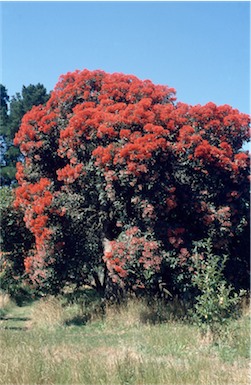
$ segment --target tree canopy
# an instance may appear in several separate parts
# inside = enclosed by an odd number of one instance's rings
[[[94,279],[98,286],[101,276],[108,277],[113,284],[131,290],[142,290],[155,286],[160,279],[171,291],[183,292],[189,283],[193,269],[194,248],[197,241],[210,238],[218,255],[229,255],[229,262],[226,271],[229,280],[235,284],[248,282],[247,276],[249,256],[248,234],[249,212],[249,154],[241,150],[243,143],[249,140],[250,117],[227,105],[218,106],[211,102],[203,106],[199,105],[192,106],[176,101],[175,90],[167,86],[155,85],[149,80],[142,81],[131,75],[84,70],[68,73],[61,77],[46,104],[34,107],[24,115],[20,128],[15,137],[14,144],[19,147],[25,162],[17,164],[17,178],[19,186],[16,190],[15,206],[23,209],[26,226],[34,236],[34,245],[24,257],[26,273],[34,284],[55,289],[70,281],[78,284],[87,283]],[[109,246],[103,251],[103,239]],[[202,252],[200,258],[207,258]]]
[[[49,97],[45,87],[39,83],[36,85],[23,86],[21,94],[18,93],[10,98],[7,89],[2,85],[0,85],[0,93],[1,97],[0,114],[1,124],[0,128],[1,146],[3,150],[1,160],[1,185],[10,185],[15,181],[16,163],[20,158],[20,153],[19,149],[13,146],[13,140],[15,135],[19,129],[23,115],[33,107],[45,103]]]

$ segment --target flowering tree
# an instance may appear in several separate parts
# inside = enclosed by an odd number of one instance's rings
[[[34,247],[25,257],[25,270],[34,283],[58,287],[68,280],[80,284],[95,279],[97,287],[101,286],[100,273],[103,268],[104,282],[107,270],[111,280],[130,288],[144,287],[161,277],[173,290],[191,268],[190,263],[193,242],[205,238],[211,238],[217,253],[229,253],[231,262],[227,272],[234,282],[236,266],[242,267],[242,273],[247,270],[248,256],[247,233],[248,229],[249,155],[241,150],[243,143],[249,139],[250,117],[227,105],[217,106],[213,103],[193,106],[175,102],[175,90],[166,86],[154,85],[150,80],[142,81],[133,76],[85,70],[67,74],[61,77],[46,105],[35,107],[25,115],[15,140],[26,160],[16,168],[19,186],[16,191],[15,205],[22,207],[25,212],[24,220],[35,239]],[[103,238],[110,240],[109,250],[103,251]]]

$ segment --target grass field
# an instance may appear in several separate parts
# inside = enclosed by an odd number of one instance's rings
[[[132,300],[120,307],[110,306],[102,309],[94,305],[86,311],[75,304],[66,304],[56,298],[47,298],[19,307],[10,303],[5,305],[0,322],[0,347],[1,351],[0,372],[0,385],[14,384],[30,385],[77,384],[96,385],[101,384],[142,385],[159,384],[182,385],[191,384],[218,385],[225,384],[230,385],[249,384],[250,335],[248,308],[244,312],[240,320],[232,321],[220,338],[213,340],[210,335],[202,336],[198,327],[174,319],[168,316],[164,317],[157,305],[150,306],[141,301]]]

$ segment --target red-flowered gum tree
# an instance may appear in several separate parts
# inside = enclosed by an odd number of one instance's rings
[[[226,273],[232,282],[247,281],[249,242],[248,228],[249,158],[248,153],[241,151],[243,143],[249,140],[250,117],[227,105],[217,106],[213,103],[193,106],[176,102],[174,90],[166,86],[154,85],[150,80],[142,81],[133,76],[85,70],[66,74],[61,77],[46,105],[35,107],[24,116],[20,129],[15,138],[15,145],[19,146],[25,161],[18,164],[16,197],[15,205],[23,209],[26,226],[33,233],[35,241],[33,249],[23,258],[26,272],[34,283],[51,288],[60,288],[66,281],[81,284],[95,280],[97,288],[101,288],[100,272],[103,271],[103,285],[105,286],[107,271],[111,281],[127,289],[149,288],[159,279],[165,282],[171,290],[181,291],[192,272],[193,242],[210,238],[218,254],[229,254],[229,262]],[[104,239],[110,241],[104,252],[103,245]]]

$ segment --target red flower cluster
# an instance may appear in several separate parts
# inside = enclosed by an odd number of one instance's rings
[[[22,170],[21,164],[18,167],[18,172],[17,176],[23,184],[16,189],[16,198],[14,204],[15,207],[22,207],[25,213],[24,218],[27,228],[35,235],[35,250],[32,255],[25,259],[25,265],[26,271],[29,275],[31,272],[31,266],[33,266],[32,260],[36,260],[36,268],[43,266],[45,259],[48,255],[46,248],[48,249],[48,243],[53,232],[48,226],[49,214],[48,210],[53,200],[53,195],[49,190],[51,186],[51,182],[46,178],[41,178],[39,182],[34,184],[28,183],[24,183],[23,174],[20,170]],[[48,214],[44,214],[47,210]]]
[[[35,106],[25,114],[22,120],[21,126],[19,130],[16,134],[14,140],[14,145],[19,145],[21,151],[25,156],[31,153],[32,154],[37,150],[38,150],[43,146],[43,142],[41,134],[41,131],[43,131],[45,126],[45,118],[46,110],[41,106]],[[54,123],[50,120],[52,116],[51,114],[48,119],[49,121],[47,124],[51,125]]]
[[[171,228],[168,229],[167,234],[169,243],[176,249],[178,249],[184,242],[184,241],[181,236],[181,235],[185,233],[185,228],[181,228],[180,227],[176,228],[173,229]]]
[[[147,279],[144,275],[144,271],[149,271],[153,274],[159,271],[163,258],[160,249],[160,244],[155,240],[151,239],[140,231],[138,227],[135,226],[120,234],[118,239],[110,242],[110,249],[104,253],[104,260],[114,282],[118,283],[122,286],[126,285],[135,289],[137,286],[142,288],[147,283]]]
[[[72,183],[79,178],[80,175],[83,168],[83,165],[81,164],[77,164],[75,167],[70,165],[67,165],[62,169],[57,170],[58,180],[60,181],[64,181],[66,185],[67,184],[71,184]]]

